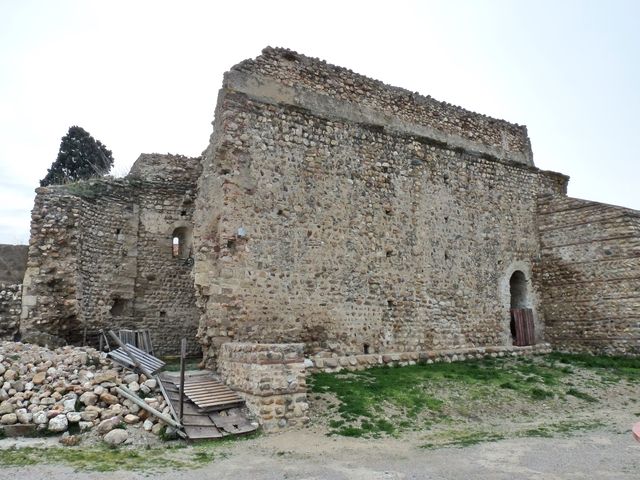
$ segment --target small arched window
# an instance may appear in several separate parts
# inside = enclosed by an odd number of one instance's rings
[[[172,239],[172,256],[175,258],[180,258],[185,259],[189,257],[191,253],[192,240],[191,235],[191,229],[188,227],[177,227],[173,232],[171,237]]]

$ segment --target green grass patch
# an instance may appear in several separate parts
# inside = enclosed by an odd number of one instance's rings
[[[592,396],[575,388],[569,388],[566,393],[567,394],[591,403],[595,403],[599,401],[598,400]]]
[[[0,465],[16,467],[45,463],[66,464],[78,470],[105,472],[120,470],[129,471],[138,471],[161,470],[189,468],[191,463],[169,457],[166,449],[158,449],[136,450],[105,447],[84,448],[61,447],[43,448],[26,447],[20,448],[12,448],[0,450]]]
[[[17,467],[41,464],[65,464],[79,471],[94,471],[101,472],[124,471],[151,472],[197,468],[203,465],[228,456],[224,447],[233,442],[242,441],[258,437],[258,432],[246,435],[225,437],[221,439],[199,441],[192,445],[179,442],[161,447],[152,448],[138,447],[134,448],[112,447],[104,445],[87,447],[80,446],[76,447],[29,447],[0,449],[0,466],[7,467]]]
[[[469,431],[450,431],[442,435],[446,438],[441,438],[440,440],[423,444],[420,448],[428,449],[448,447],[466,447],[482,443],[499,441],[505,438],[504,434],[495,432],[483,431],[467,432]]]
[[[470,402],[482,403],[493,402],[500,391],[510,391],[515,395],[541,400],[556,397],[552,389],[557,389],[568,373],[545,361],[537,361],[527,358],[509,358],[447,363],[423,364],[401,367],[378,367],[363,371],[346,373],[319,373],[312,376],[309,383],[314,394],[330,393],[339,399],[338,418],[329,423],[330,433],[348,436],[376,436],[382,434],[392,435],[414,427],[418,417],[427,417],[438,423],[445,421],[448,416],[447,410],[453,408],[461,415],[473,416],[474,406],[464,406]],[[437,394],[438,388],[440,392],[450,389],[464,390],[463,397],[454,404]],[[383,415],[384,410],[392,412],[391,417]]]
[[[532,398],[535,400],[543,400],[547,399],[555,397],[553,396],[555,395],[551,392],[541,388],[535,387],[530,390],[531,399]]]
[[[615,356],[596,356],[584,354],[574,354],[554,352],[547,356],[550,361],[556,361],[570,366],[576,366],[594,371],[600,374],[604,381],[619,381],[623,379],[637,383],[640,378],[640,358]]]

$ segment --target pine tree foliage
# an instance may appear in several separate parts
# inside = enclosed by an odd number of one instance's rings
[[[109,172],[114,162],[111,151],[106,148],[100,141],[96,141],[89,133],[79,126],[72,126],[66,135],[62,138],[57,158],[48,170],[46,175],[40,182],[41,186],[56,184],[61,184],[103,175]]]

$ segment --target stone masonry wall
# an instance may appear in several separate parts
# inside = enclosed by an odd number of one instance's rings
[[[177,227],[191,228],[195,183],[200,170],[199,159],[166,155],[143,155],[135,164],[130,175],[124,179],[98,179],[63,186],[39,188],[32,217],[32,232],[23,306],[23,331],[43,331],[74,343],[96,343],[99,328],[150,329],[156,353],[162,355],[178,352],[181,337],[189,340],[189,353],[196,354],[200,350],[195,338],[199,314],[196,308],[190,267],[183,258],[175,258],[172,253],[172,234]]]
[[[20,321],[22,294],[22,283],[26,267],[28,246],[24,245],[12,245],[0,244],[0,340],[13,340],[18,334]]]
[[[548,196],[540,199],[538,205],[541,246],[541,260],[536,268],[536,275],[542,291],[541,301],[546,323],[546,337],[555,349],[582,352],[612,354],[640,354],[640,212],[624,208],[567,197]]]
[[[246,93],[250,94],[258,85],[261,97],[267,97],[274,102],[281,102],[284,98],[293,105],[305,108],[311,105],[313,110],[331,116],[367,116],[370,123],[376,123],[390,129],[426,136],[505,159],[533,165],[531,146],[525,127],[483,115],[400,88],[386,85],[379,81],[356,74],[350,70],[340,67],[281,48],[265,48],[259,58],[243,61],[227,73],[226,81],[236,83]],[[327,103],[325,98],[332,98],[334,102]]]
[[[502,159],[488,154],[483,140],[465,144],[417,134],[415,129],[386,128],[376,123],[380,114],[392,124],[397,116],[391,103],[370,104],[378,110],[372,119],[364,111],[340,113],[344,98],[326,95],[305,104],[305,91],[293,98],[263,82],[263,62],[283,68],[270,76],[294,85],[300,72],[297,66],[291,77],[286,51],[276,63],[269,51],[267,59],[241,64],[242,80],[228,74],[218,102],[214,132],[204,158],[196,211],[194,240],[196,247],[195,283],[203,313],[199,335],[211,365],[221,344],[229,341],[304,342],[309,354],[328,351],[341,355],[509,345],[509,279],[514,270],[523,270],[530,281],[532,264],[539,254],[536,220],[536,199],[539,194],[565,192],[567,177],[542,171],[515,158]],[[539,340],[542,334],[542,319],[537,307],[537,287],[531,282],[528,302],[536,311]],[[438,128],[448,129],[426,114],[415,121]],[[305,60],[304,72],[317,68],[319,75],[330,67]],[[415,100],[416,113],[423,102]],[[260,71],[251,79],[253,66]]]
[[[0,283],[11,284],[18,284],[22,283],[26,267],[28,247],[27,245],[18,245],[0,244]]]
[[[539,343],[531,346],[506,346],[484,347],[437,350],[429,350],[417,352],[409,352],[382,354],[364,354],[344,356],[322,353],[309,359],[311,363],[306,371],[315,372],[339,372],[343,370],[352,371],[362,370],[376,366],[399,366],[414,365],[418,363],[429,364],[444,362],[448,363],[469,360],[478,360],[483,358],[514,357],[541,354],[547,354],[552,351],[550,343]]]
[[[0,340],[12,340],[18,336],[20,320],[22,292],[22,284],[8,284],[0,283]]]
[[[255,414],[263,428],[268,431],[278,430],[308,422],[305,368],[302,344],[227,343],[222,345],[219,363],[219,369],[221,376],[228,385],[242,395],[251,411]]]
[[[36,331],[75,341],[82,337],[82,321],[78,307],[79,291],[79,263],[77,255],[79,251],[79,235],[82,209],[80,199],[71,193],[60,189],[50,188],[39,188],[37,192],[32,213],[29,251],[23,286],[21,321],[21,332]]]

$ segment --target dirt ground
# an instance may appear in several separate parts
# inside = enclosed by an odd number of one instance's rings
[[[354,438],[328,434],[330,420],[337,415],[331,396],[310,394],[312,421],[308,426],[278,434],[265,434],[252,438],[213,444],[199,450],[197,446],[174,448],[155,439],[153,444],[146,444],[148,436],[140,436],[138,442],[130,447],[142,456],[151,449],[160,449],[160,456],[184,459],[188,469],[157,469],[145,467],[139,471],[77,471],[51,457],[36,465],[16,467],[2,464],[1,450],[17,446],[59,446],[54,438],[18,439],[0,439],[0,480],[81,479],[111,480],[152,478],[156,480],[245,479],[265,480],[298,479],[313,480],[452,479],[497,480],[506,479],[557,480],[595,479],[636,480],[640,478],[640,444],[633,439],[631,428],[640,418],[640,381],[607,382],[593,372],[577,368],[556,387],[561,391],[569,386],[593,395],[598,401],[587,401],[569,395],[536,401],[523,400],[509,390],[501,390],[503,396],[471,404],[474,414],[465,418],[450,411],[452,422],[405,431],[396,436],[382,436],[378,438]],[[459,431],[478,432],[480,443],[464,446],[444,441],[459,437]],[[475,390],[448,391],[450,403],[456,394],[468,399]],[[83,441],[84,448],[96,449],[99,445]],[[206,457],[201,463],[193,462],[199,455]]]
[[[76,472],[71,468],[58,465],[40,465],[25,467],[3,467],[0,471],[0,479],[38,480],[43,479],[85,479],[108,480],[153,478],[157,480],[244,479],[268,480],[285,479],[375,480],[380,479],[611,479],[621,480],[640,478],[640,444],[634,441],[624,418],[619,417],[618,421],[596,430],[561,435],[553,438],[516,438],[483,443],[471,446],[430,449],[420,448],[423,440],[419,433],[396,438],[370,439],[355,439],[343,437],[328,437],[312,429],[275,434],[227,444],[216,452],[214,461],[200,468],[185,470],[153,472]]]

